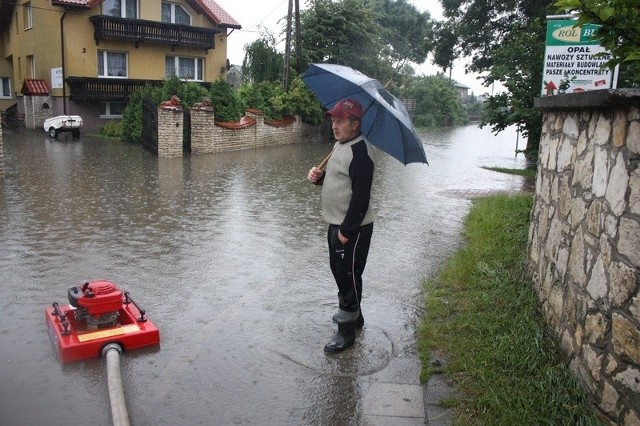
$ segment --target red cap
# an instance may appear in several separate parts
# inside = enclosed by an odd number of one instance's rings
[[[328,115],[335,118],[342,119],[348,118],[349,116],[353,116],[359,119],[362,117],[362,106],[358,101],[350,99],[346,99],[337,103],[331,110],[326,113]]]

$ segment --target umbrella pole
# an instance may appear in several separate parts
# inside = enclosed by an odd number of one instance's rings
[[[324,170],[325,167],[330,158],[336,147],[334,147],[330,152],[321,162],[317,167],[319,169]]]

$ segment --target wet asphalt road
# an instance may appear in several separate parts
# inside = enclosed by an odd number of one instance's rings
[[[67,288],[91,279],[107,278],[131,293],[161,330],[161,347],[125,354],[122,365],[129,414],[133,425],[326,424],[362,424],[362,392],[370,377],[392,376],[391,361],[400,357],[416,360],[414,331],[422,309],[422,280],[434,275],[443,261],[461,244],[459,231],[471,201],[459,194],[492,190],[520,190],[524,178],[487,171],[480,166],[525,167],[523,156],[514,157],[516,134],[513,129],[494,137],[489,130],[470,126],[422,134],[430,165],[412,164],[406,167],[378,151],[374,197],[377,214],[369,259],[364,276],[363,308],[366,324],[354,348],[337,356],[326,356],[321,349],[334,333],[331,317],[336,308],[336,292],[328,266],[324,226],[319,215],[319,190],[305,180],[307,170],[327,154],[328,144],[306,144],[170,159],[158,158],[137,146],[83,135],[77,141],[63,135],[56,141],[37,131],[4,131],[5,178],[0,178],[0,379],[0,418],[3,425],[111,424],[104,360],[98,359],[61,365],[46,332],[43,310],[54,301],[65,302]]]

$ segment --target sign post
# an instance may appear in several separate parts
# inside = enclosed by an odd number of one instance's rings
[[[578,27],[574,27],[576,21],[568,19],[548,20],[547,27],[542,92],[542,96],[566,93],[576,93],[591,90],[606,89],[611,87],[614,80],[610,69],[600,67],[612,57],[606,49],[599,44],[598,40],[594,38],[594,33],[601,26],[594,24],[586,24]]]

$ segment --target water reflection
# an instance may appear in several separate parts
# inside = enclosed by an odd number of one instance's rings
[[[336,330],[331,321],[336,299],[325,247],[325,226],[320,219],[319,189],[305,182],[306,171],[326,155],[329,145],[307,144],[161,160],[137,146],[83,135],[80,140],[51,140],[38,132],[4,133],[5,178],[0,181],[0,276],[1,280],[0,415],[4,424],[110,424],[104,365],[100,359],[62,366],[56,359],[44,326],[43,309],[54,301],[64,302],[67,288],[87,279],[108,278],[130,292],[161,330],[161,349],[129,353],[123,360],[123,376],[133,425],[217,424],[341,424],[362,417],[360,402],[363,386],[386,370],[390,360],[414,344],[414,323],[421,308],[421,281],[435,272],[443,260],[459,245],[459,230],[470,201],[446,195],[448,190],[473,188],[507,190],[520,188],[522,177],[497,174],[478,166],[524,167],[524,158],[515,156],[515,131],[495,137],[488,131],[470,127],[424,134],[430,166],[414,164],[405,167],[379,151],[374,192],[377,221],[364,280],[363,307],[367,324],[354,349],[337,357],[325,357],[322,348]]]

